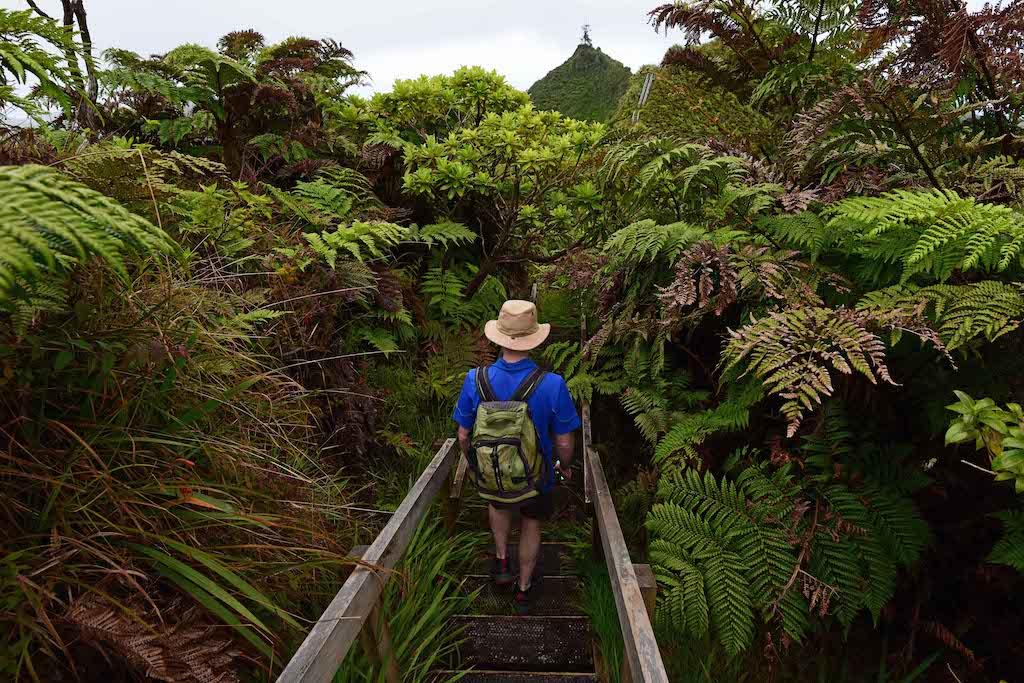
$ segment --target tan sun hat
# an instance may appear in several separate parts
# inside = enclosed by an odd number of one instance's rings
[[[486,323],[484,332],[487,338],[500,346],[517,351],[531,350],[541,344],[550,334],[550,324],[538,324],[536,307],[532,302],[521,300],[508,300],[502,306],[497,320],[492,320]]]

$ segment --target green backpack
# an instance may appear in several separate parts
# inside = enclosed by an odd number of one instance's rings
[[[488,366],[476,369],[476,387],[481,401],[477,409],[468,459],[474,484],[482,499],[499,503],[516,503],[539,496],[550,475],[548,463],[540,447],[538,434],[527,403],[547,373],[542,368],[536,368],[523,381],[508,401],[498,401],[488,378]]]

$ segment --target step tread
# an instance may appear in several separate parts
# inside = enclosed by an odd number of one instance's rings
[[[459,683],[593,683],[600,681],[596,673],[548,672],[491,671],[479,671],[473,670],[459,678]],[[444,681],[463,673],[458,671],[440,671],[436,680]]]
[[[594,669],[590,622],[588,618],[580,616],[520,616],[466,615],[452,618],[452,627],[462,629],[455,668],[499,671],[592,673]]]
[[[535,578],[535,584],[531,594],[530,615],[535,616],[584,616],[582,605],[582,582],[576,576],[545,576],[539,579]],[[495,586],[490,575],[470,575],[464,577],[464,590],[468,593],[480,590],[471,607],[473,614],[496,615],[516,615],[514,599],[516,589],[515,584],[508,586]]]
[[[570,547],[563,543],[542,543],[536,566],[534,572],[534,576],[553,576],[562,575],[572,570],[572,558]],[[493,548],[477,562],[475,573],[480,574],[490,573],[493,559]],[[512,568],[518,570],[518,543],[510,543],[508,547],[508,555]]]

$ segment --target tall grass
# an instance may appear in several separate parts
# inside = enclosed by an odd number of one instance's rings
[[[70,292],[71,310],[32,325],[26,335],[0,320],[0,475],[5,495],[0,498],[0,543],[6,551],[0,565],[0,678],[58,680],[72,671],[84,679],[104,677],[104,666],[124,667],[158,679],[255,676],[268,678],[282,663],[282,636],[303,631],[299,587],[331,581],[346,559],[352,519],[344,517],[345,492],[313,462],[309,410],[302,387],[272,370],[273,362],[257,354],[237,298],[161,274],[146,274],[127,287],[97,265],[79,270]]]
[[[464,533],[450,537],[437,520],[428,518],[418,531],[397,569],[397,573],[384,589],[382,613],[390,626],[396,658],[406,683],[436,680],[431,672],[445,668],[459,641],[460,634],[450,629],[449,620],[453,615],[465,612],[476,596],[464,590],[461,577],[486,546],[486,535],[479,533]],[[384,680],[372,668],[361,648],[354,646],[335,679],[335,683],[375,682]]]

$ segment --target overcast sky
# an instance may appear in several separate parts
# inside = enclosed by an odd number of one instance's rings
[[[449,72],[463,65],[481,65],[505,75],[511,84],[524,90],[571,55],[579,41],[581,24],[589,23],[594,44],[635,71],[641,65],[659,62],[665,50],[682,36],[657,34],[646,22],[646,13],[661,0],[419,0],[143,0],[86,0],[90,27],[97,51],[116,46],[145,54],[166,51],[186,41],[213,47],[220,36],[232,30],[252,28],[264,34],[270,43],[292,35],[335,38],[355,53],[355,66],[370,73],[372,84],[359,90],[362,94],[390,90],[394,79]],[[54,16],[60,16],[60,0],[36,0],[40,7]],[[27,6],[24,0],[0,0],[0,7],[22,9]]]

